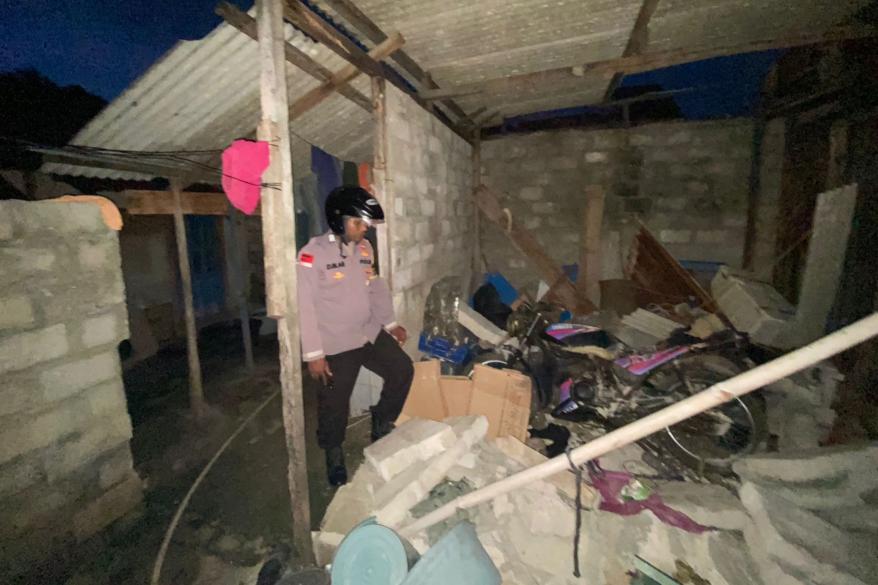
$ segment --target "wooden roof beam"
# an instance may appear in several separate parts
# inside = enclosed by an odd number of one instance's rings
[[[317,62],[301,50],[289,43],[284,43],[285,60],[296,66],[309,75],[322,82],[328,81],[334,73]],[[251,38],[257,41],[257,29],[256,20],[229,2],[223,1],[218,4],[215,10],[216,14],[222,17],[226,22]],[[371,100],[366,96],[350,86],[342,85],[337,88],[340,93],[365,110],[371,112]]]
[[[641,54],[648,44],[648,25],[657,7],[660,0],[643,0],[642,4],[627,44],[623,54],[624,57],[632,56]],[[604,101],[609,101],[622,82],[624,75],[622,72],[616,72],[613,76],[604,95]]]
[[[362,72],[354,65],[347,65],[334,74],[329,80],[308,92],[291,105],[289,111],[289,121],[292,121],[317,105],[358,76]],[[370,57],[379,61],[390,56],[404,44],[404,40],[400,34],[396,33],[367,53]]]
[[[404,79],[395,71],[378,63],[349,39],[309,9],[298,0],[284,0],[284,17],[302,30],[313,37],[363,72],[371,76],[384,78],[400,90],[413,98],[420,106],[433,113],[438,114],[412,90]],[[468,143],[472,138],[455,124],[449,122],[440,115],[435,116]]]
[[[323,0],[355,28],[373,42],[379,43],[388,38],[384,31],[350,0]],[[426,87],[428,91],[440,89],[438,85],[427,72],[426,72],[405,51],[400,51],[392,57],[409,75]],[[436,98],[454,115],[464,121],[467,117],[463,109],[449,97]],[[423,98],[423,92],[419,91],[419,95]]]
[[[299,0],[284,0],[284,18],[343,58],[366,74],[376,77],[386,77],[385,72],[381,65],[372,58],[351,40],[309,9]]]
[[[487,93],[513,93],[538,87],[549,87],[553,84],[567,82],[575,78],[583,78],[589,74],[639,73],[706,59],[743,53],[812,45],[830,44],[842,41],[875,37],[878,33],[875,27],[856,26],[835,28],[824,33],[778,37],[734,45],[729,45],[704,49],[681,49],[623,57],[587,63],[574,67],[565,67],[459,85],[449,89],[462,92],[479,91]]]

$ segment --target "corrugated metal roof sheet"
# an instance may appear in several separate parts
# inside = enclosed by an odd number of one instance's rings
[[[202,40],[180,42],[76,135],[73,144],[132,151],[182,151],[222,149],[234,139],[252,135],[260,117],[258,50],[256,42],[224,22]],[[365,161],[370,157],[373,122],[369,113],[340,95],[334,95],[291,124],[291,130],[306,140],[344,159]],[[291,26],[286,26],[287,40],[332,71],[346,65],[343,60],[328,49],[310,40]],[[59,164],[46,164],[45,170],[58,174],[113,178],[144,178],[131,173]],[[319,83],[315,79],[291,65],[287,67],[290,104]],[[294,137],[294,158],[298,168],[307,161],[307,145]],[[371,87],[367,77],[361,76],[351,84],[368,96]],[[219,167],[218,156],[212,163]]]
[[[405,50],[445,89],[476,81],[555,68],[563,68],[621,56],[643,0],[482,0],[475,2],[447,0],[354,0],[357,5],[387,33],[400,31],[406,39]],[[74,144],[131,150],[196,150],[224,148],[232,139],[251,134],[259,118],[257,43],[224,23],[202,40],[181,42],[75,136]],[[815,0],[807,3],[784,0],[662,0],[650,23],[646,53],[736,45],[787,34],[817,33],[848,21],[869,0]],[[336,94],[292,124],[293,132],[337,156],[351,160],[368,160],[371,154],[371,115],[342,96]],[[485,106],[506,116],[599,102],[610,77],[592,73],[547,87],[537,86],[521,91],[471,95],[456,99],[466,112]],[[344,64],[335,54],[287,26],[288,40],[333,71]],[[287,68],[291,103],[318,82],[291,65]],[[132,174],[63,165],[46,165],[51,172],[126,179]],[[305,144],[294,139],[294,165],[307,161]],[[369,80],[362,76],[352,84],[369,96]],[[316,1],[323,10],[345,23],[323,0]]]

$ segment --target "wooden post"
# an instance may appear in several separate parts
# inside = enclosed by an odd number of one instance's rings
[[[597,305],[599,304],[601,271],[601,231],[603,218],[605,197],[603,190],[600,186],[590,185],[585,188],[585,206],[580,245],[579,273],[576,285],[580,293]]]
[[[270,164],[264,175],[264,185],[261,196],[267,303],[268,315],[278,321],[278,333],[282,406],[288,459],[288,480],[291,500],[293,527],[293,542],[298,556],[310,563],[313,559],[304,428],[304,412],[302,392],[301,351],[299,337],[295,254],[296,250],[291,149],[288,120],[288,102],[284,53],[283,9],[281,0],[258,0],[257,20],[261,74],[260,83],[262,119],[258,128],[258,138],[270,144]]]
[[[226,250],[227,262],[233,294],[238,304],[245,358],[245,364],[248,371],[252,371],[254,367],[252,340],[246,290],[245,271],[244,267],[245,261],[242,248],[242,243],[238,233],[238,219],[234,207],[229,203],[227,217],[224,222],[227,227]]]
[[[189,263],[187,239],[181,197],[182,187],[178,179],[172,179],[171,184],[175,204],[174,211],[175,239],[177,246],[179,269],[182,283],[186,331],[187,349],[189,373],[189,385],[190,407],[196,420],[202,420],[205,413],[205,405],[204,401],[194,308],[191,271]]]
[[[578,447],[568,454],[559,456],[514,474],[494,483],[460,497],[427,514],[399,531],[402,536],[409,538],[462,510],[485,502],[540,479],[570,470],[570,462],[580,465],[696,415],[795,373],[878,335],[878,312],[873,314],[807,346],[712,386],[705,390]]]
[[[477,126],[475,129],[472,144],[472,185],[473,193],[478,188],[482,181],[481,174],[481,128]],[[474,201],[473,217],[474,219],[474,240],[472,264],[474,273],[478,278],[482,271],[480,228],[480,215],[478,204]]]
[[[376,226],[380,276],[386,280],[389,290],[392,291],[393,267],[390,224],[392,224],[395,210],[391,191],[388,187],[387,166],[386,84],[384,78],[374,77],[371,80],[372,102],[372,109],[374,118],[373,158],[372,179],[373,193],[385,211],[385,222]]]

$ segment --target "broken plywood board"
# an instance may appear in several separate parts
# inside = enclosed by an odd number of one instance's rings
[[[705,311],[716,313],[718,309],[714,300],[680,264],[655,237],[641,221],[640,229],[636,235],[630,251],[627,273],[628,278],[636,283],[638,289],[638,297],[642,299],[641,305],[650,303],[675,305],[694,298]]]

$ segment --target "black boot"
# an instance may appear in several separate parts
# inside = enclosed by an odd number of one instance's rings
[[[390,433],[394,430],[395,426],[392,422],[383,420],[380,416],[376,414],[374,407],[370,409],[371,411],[371,438],[372,442],[377,441]]]
[[[345,464],[344,452],[340,446],[330,448],[325,451],[327,475],[329,484],[336,487],[341,486],[347,483],[347,472]]]

